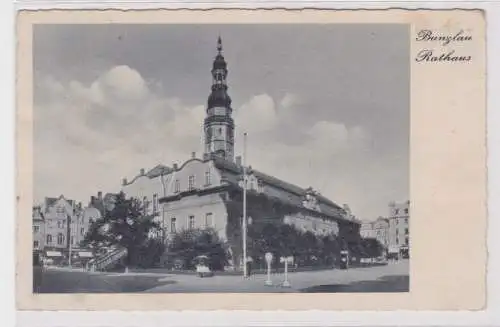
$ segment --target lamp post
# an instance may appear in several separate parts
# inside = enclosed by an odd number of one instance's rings
[[[293,257],[289,256],[290,257],[281,257],[280,261],[285,264],[284,269],[284,280],[281,286],[287,288],[291,287],[291,285],[289,281],[288,280],[288,265],[289,263],[293,263]]]
[[[244,133],[244,141],[243,164],[243,220],[242,224],[243,230],[243,235],[242,239],[243,243],[243,274],[244,278],[248,277],[247,264],[247,207],[246,209],[247,201],[247,184],[246,161],[246,153],[247,133]]]
[[[267,280],[265,281],[265,285],[268,286],[272,286],[271,273],[271,265],[273,257],[273,255],[271,252],[267,252],[265,255],[265,259],[267,264]]]
[[[72,222],[71,215],[68,215],[67,223],[68,225],[68,235],[67,239],[68,245],[68,265],[71,269],[72,265],[72,244],[71,242],[72,230],[71,226]]]

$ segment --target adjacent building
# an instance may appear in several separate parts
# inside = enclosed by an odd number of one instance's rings
[[[41,205],[34,206],[32,215],[33,241],[33,249],[48,252],[56,256],[65,256],[70,249],[77,249],[80,245],[89,229],[90,224],[101,216],[100,211],[94,207],[90,206],[83,208],[81,203],[76,203],[74,200],[68,199],[62,195],[58,198],[46,197]]]
[[[388,206],[388,215],[385,217],[380,217],[374,221],[363,223],[360,231],[362,238],[372,238],[377,239],[380,243],[384,245],[388,253],[394,255],[400,255],[408,252],[410,244],[409,217],[410,219],[410,201],[406,201],[402,202],[391,202]]]
[[[180,165],[175,163],[170,166],[159,165],[149,170],[141,169],[138,175],[130,180],[123,179],[122,190],[127,196],[142,199],[148,213],[154,213],[161,225],[165,237],[182,230],[200,228],[212,228],[218,233],[219,237],[227,242],[233,263],[237,265],[241,261],[242,253],[243,189],[247,189],[247,216],[249,225],[267,223],[294,225],[298,229],[311,231],[316,234],[336,234],[346,248],[359,241],[360,222],[353,216],[348,207],[339,205],[322,195],[311,187],[303,188],[242,164],[241,157],[235,155],[234,141],[235,125],[232,115],[231,99],[228,93],[227,77],[228,73],[227,65],[222,53],[222,44],[219,37],[217,48],[217,54],[213,63],[211,92],[208,98],[205,118],[203,124],[204,152],[200,157],[193,153],[189,159]],[[243,175],[247,176],[245,184]]]
[[[380,217],[374,221],[368,222],[363,223],[361,227],[360,233],[363,238],[370,238],[375,239],[381,243],[387,250],[390,244],[389,239],[389,226],[390,224],[388,218]]]
[[[408,249],[410,242],[409,222],[410,212],[410,201],[405,201],[403,202],[391,202],[389,205],[388,219],[389,223],[388,235],[389,241],[389,252],[399,253],[403,250]]]

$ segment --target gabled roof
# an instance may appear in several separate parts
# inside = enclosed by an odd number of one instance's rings
[[[58,198],[50,197],[46,197],[45,200],[45,205],[47,206],[51,206],[55,204],[58,200],[63,199],[68,202],[71,206],[73,206],[75,201],[73,200],[67,199],[62,195],[61,194]]]

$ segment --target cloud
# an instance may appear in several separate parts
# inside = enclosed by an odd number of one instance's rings
[[[299,102],[299,98],[295,94],[291,93],[286,93],[284,97],[282,98],[280,102],[280,106],[286,108],[290,107],[298,103]]]
[[[148,84],[137,71],[127,66],[117,66],[105,71],[96,79],[87,85],[81,81],[73,80],[65,84],[49,76],[40,76],[36,82],[35,113],[35,196],[39,201],[44,197],[62,193],[81,199],[86,199],[99,189],[106,191],[115,191],[119,189],[121,178],[128,174],[134,174],[141,168],[150,168],[161,162],[168,164],[185,158],[184,154],[199,150],[201,146],[200,135],[204,110],[203,106],[187,106],[179,99],[167,98],[150,90]]]
[[[258,134],[267,132],[273,129],[277,123],[277,116],[275,103],[272,97],[266,94],[260,94],[253,97],[239,108],[236,109],[235,115],[235,119],[238,123],[240,130],[252,133],[258,135]]]
[[[200,156],[203,149],[203,120],[205,116],[205,104],[187,105],[183,99],[166,97],[158,86],[161,82],[145,80],[139,72],[128,66],[117,66],[109,69],[88,84],[74,79],[66,84],[48,76],[40,76],[36,85],[38,94],[44,95],[35,99],[35,198],[41,200],[45,196],[53,196],[61,194],[84,201],[98,190],[106,191],[119,191],[121,179],[134,177],[141,168],[149,169],[160,163],[170,165],[174,162],[180,163],[189,158],[191,152],[195,150]],[[338,203],[349,203],[355,213],[358,207],[362,213],[364,204],[369,202],[361,197],[365,189],[364,184],[375,193],[384,180],[396,180],[402,176],[391,174],[369,153],[370,133],[361,126],[350,126],[342,122],[308,117],[306,101],[290,91],[279,100],[264,92],[247,98],[241,106],[234,108],[234,117],[236,125],[236,154],[242,154],[243,132],[248,132],[248,163],[257,169],[303,187],[312,186]],[[377,206],[373,197],[368,206]]]

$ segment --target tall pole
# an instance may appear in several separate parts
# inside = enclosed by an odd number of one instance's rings
[[[246,209],[247,203],[247,183],[246,160],[246,155],[247,137],[247,133],[244,133],[244,142],[243,165],[243,220],[242,224],[243,230],[243,267],[244,277],[247,277],[248,272],[247,271],[247,240],[246,242],[247,234],[247,207]]]
[[[71,225],[72,221],[71,216],[67,217],[69,218],[68,225],[69,223],[68,229],[69,227],[69,239],[67,241],[69,245],[69,253],[68,264],[70,268],[72,265],[72,249],[71,238],[71,234],[72,230],[71,229]]]

